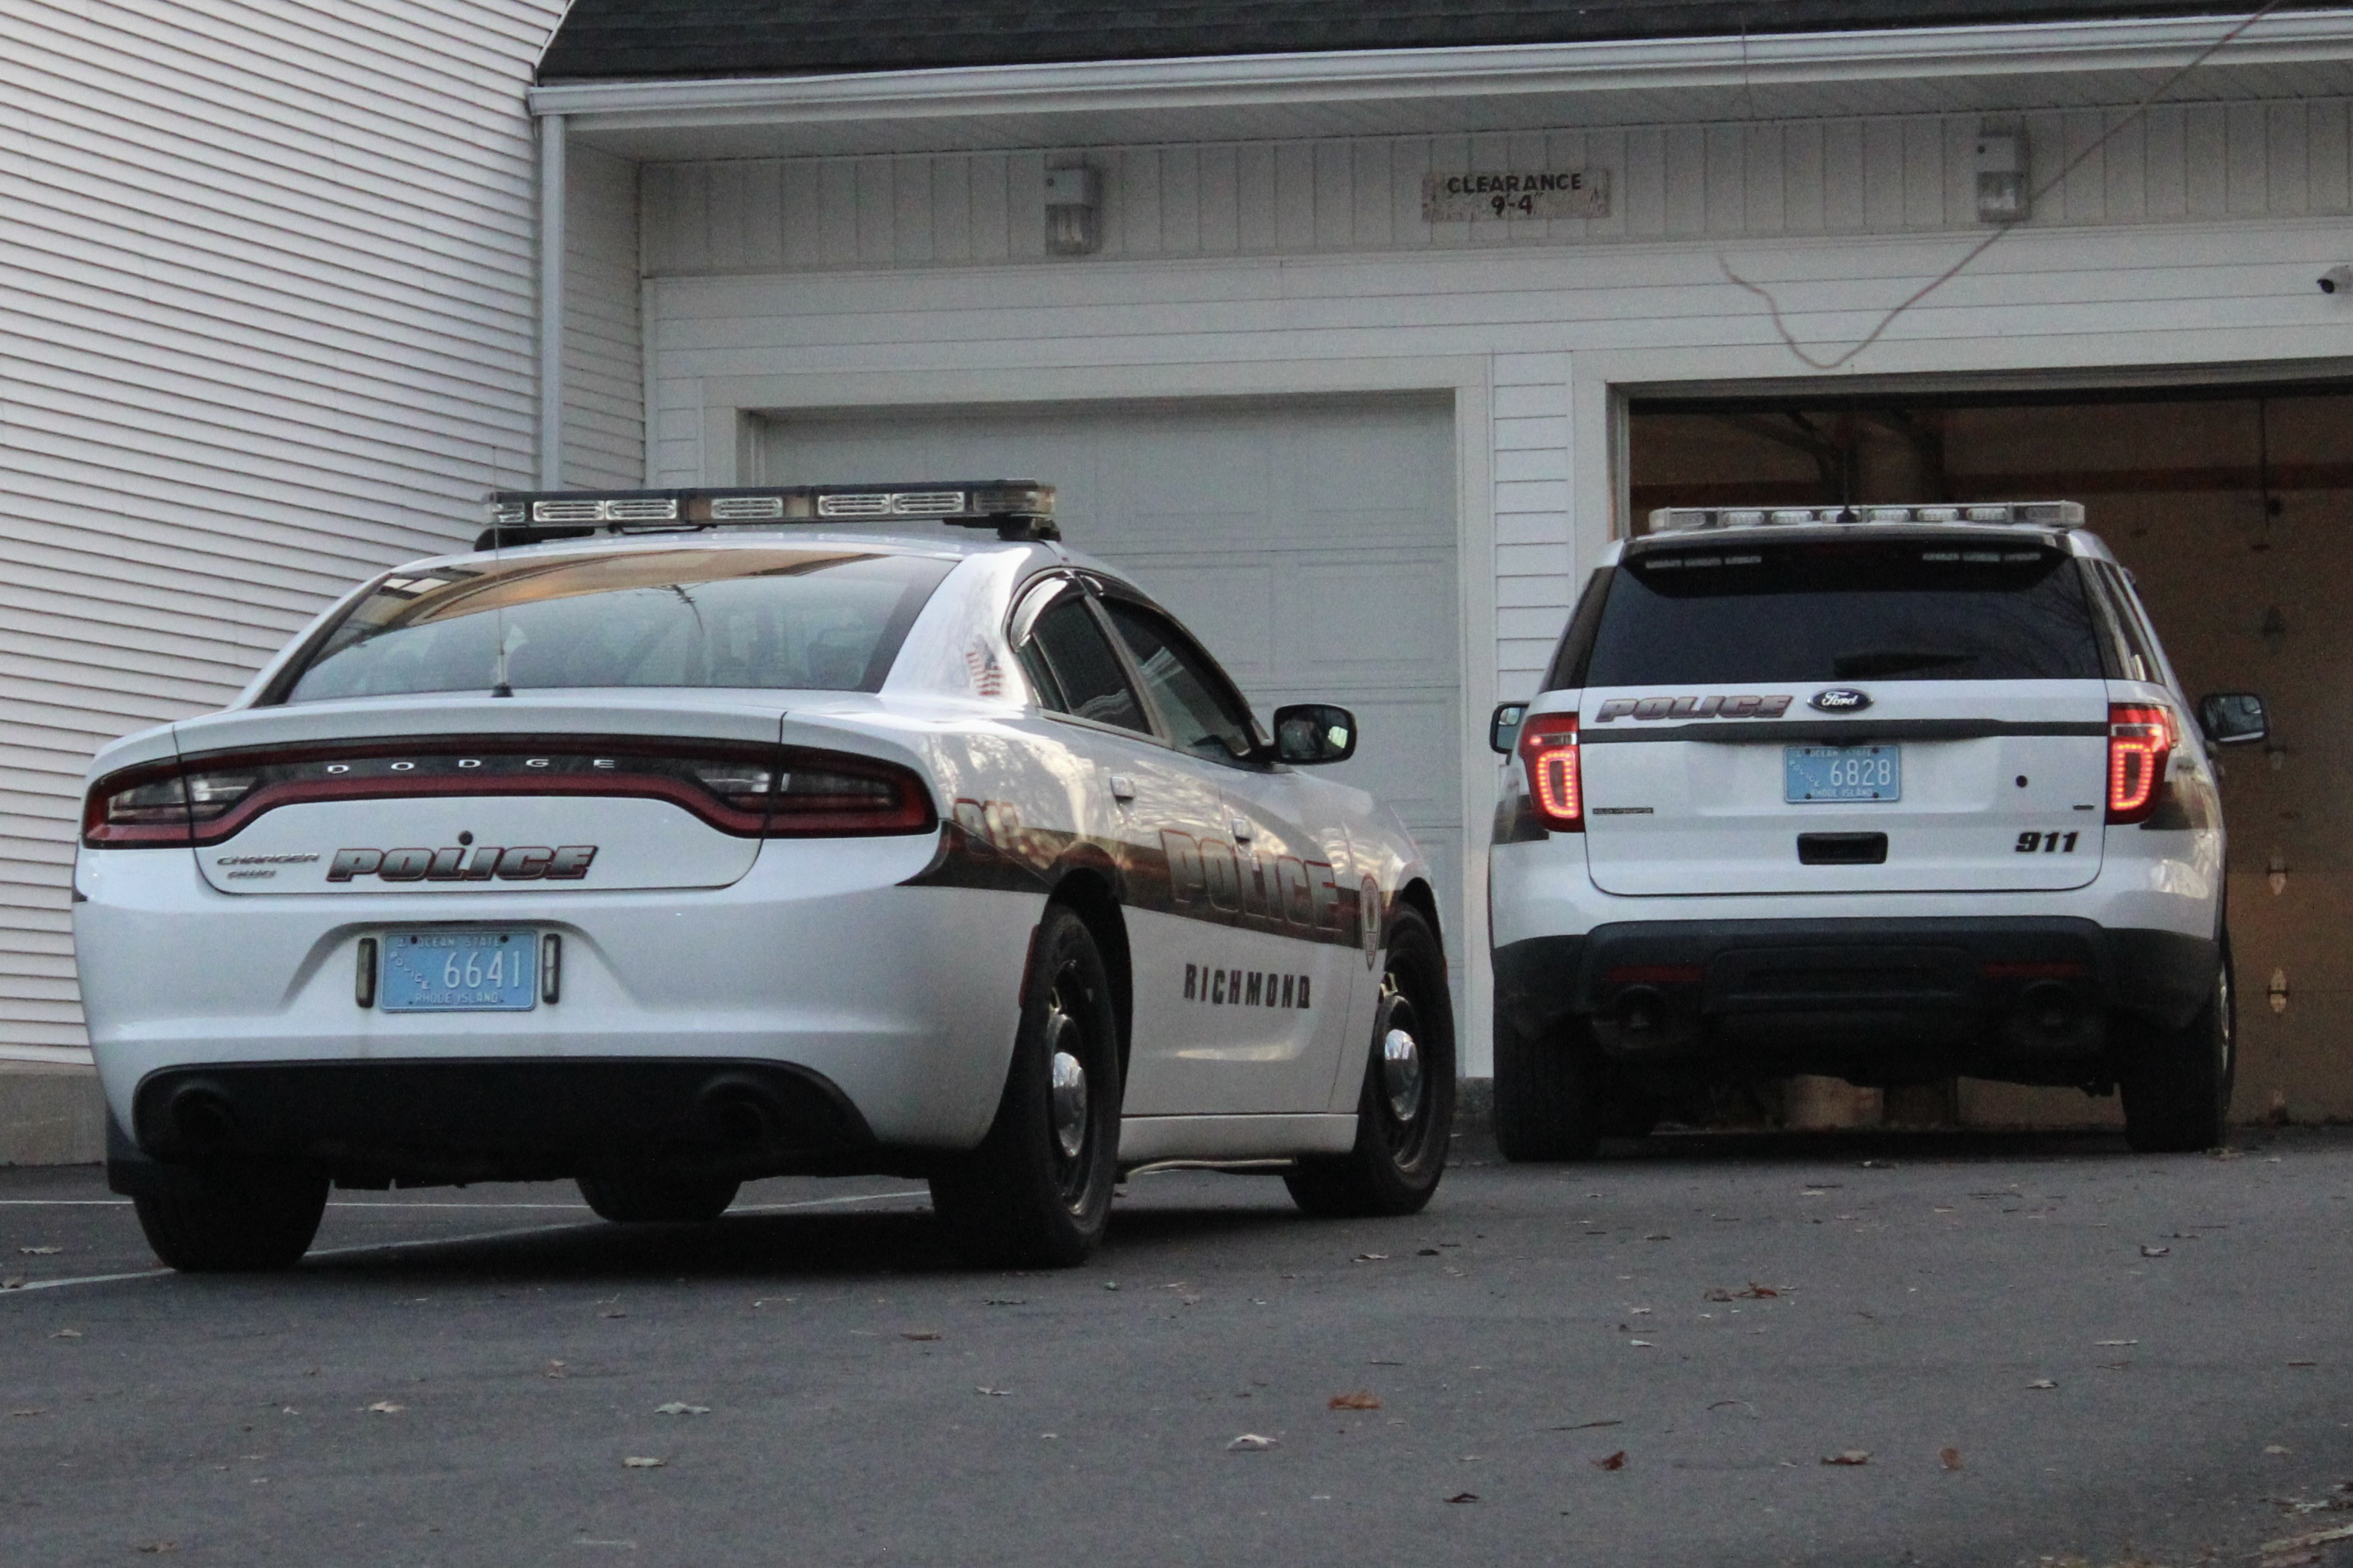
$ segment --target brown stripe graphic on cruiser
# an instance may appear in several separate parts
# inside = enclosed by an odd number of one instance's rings
[[[1011,802],[956,800],[932,864],[901,885],[1047,893],[1068,872],[1084,867],[1105,874],[1118,900],[1126,907],[1311,942],[1349,946],[1365,944],[1358,911],[1364,900],[1352,878],[1341,878],[1328,862],[1289,856],[1265,857],[1221,839],[1163,829],[1158,848],[1026,824]]]

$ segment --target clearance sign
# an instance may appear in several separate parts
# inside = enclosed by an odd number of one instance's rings
[[[1559,171],[1540,170],[1426,175],[1422,184],[1423,221],[1432,223],[1490,219],[1589,219],[1608,216],[1609,208],[1608,171],[1588,169]]]

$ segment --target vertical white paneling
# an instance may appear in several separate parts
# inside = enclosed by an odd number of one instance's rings
[[[1904,226],[1913,229],[1934,229],[1948,226],[1946,207],[1946,153],[1945,121],[1926,117],[1901,121],[1904,153]]]
[[[927,265],[937,259],[934,244],[934,193],[930,170],[932,159],[894,159],[892,165],[892,258],[896,265]]]
[[[2270,194],[2266,156],[2269,147],[2269,106],[2262,103],[2233,103],[2225,109],[2228,153],[2228,181],[2227,213],[2233,216],[2259,216],[2264,214]]]
[[[2185,216],[2197,219],[2214,219],[2226,216],[2230,185],[2226,111],[2220,104],[2188,105],[2183,113]]]
[[[1855,232],[1866,228],[1865,196],[1864,138],[1862,124],[1850,121],[1832,121],[1822,125],[1822,154],[1823,229],[1831,233]]]
[[[1573,590],[1569,531],[1568,362],[1562,353],[1502,353],[1493,362],[1493,513],[1496,535],[1496,689],[1505,700],[1532,694],[1567,614]]]
[[[1863,122],[1863,226],[1871,232],[1895,232],[1905,226],[1906,166],[1905,122],[1894,120],[1872,120]]]
[[[13,0],[0,47],[0,1055],[78,1057],[84,1039],[71,959],[68,884],[81,773],[93,749],[122,732],[216,706],[331,596],[374,570],[470,538],[486,489],[529,483],[534,462],[535,154],[522,94],[561,5],[554,0],[447,0],[433,16],[385,0],[117,0],[103,5]],[[586,390],[603,416],[588,455],[599,467],[627,452],[627,395],[600,340],[586,346]],[[592,340],[631,314],[597,280],[582,304]]]
[[[972,193],[970,177],[971,159],[965,155],[944,155],[934,161],[931,172],[934,241],[936,258],[945,263],[966,263],[973,258]]]
[[[2353,191],[2348,191],[2348,106],[2342,102],[2324,102],[2306,105],[2306,174],[2311,212],[2325,214],[2342,214],[2353,207]]]
[[[1976,231],[1974,148],[1981,116],[1941,115],[1107,148],[1082,154],[1106,173],[1105,258],[1278,255],[1674,239]],[[976,264],[1042,256],[1041,151],[655,167],[645,179],[649,268],[656,274]],[[2042,190],[2029,220],[2033,226],[2077,226],[2343,212],[2349,206],[2347,102],[2161,105],[2137,118],[2117,108],[2040,111],[2013,121],[2027,144],[2030,184]],[[1611,209],[1600,219],[1421,221],[1420,187],[1425,174],[1539,166],[1599,168],[1610,176]]]
[[[1785,146],[1786,127],[1779,124],[1758,124],[1742,128],[1742,231],[1753,235],[1778,235],[1788,226],[1787,209],[1787,168],[1788,155]]]
[[[1669,126],[1663,133],[1662,183],[1663,233],[1670,237],[1687,237],[1707,233],[1706,127],[1688,125]]]
[[[2145,113],[2147,216],[2155,222],[2187,216],[2189,204],[2188,118],[2185,109],[2170,105],[2158,105]]]
[[[1785,227],[1791,233],[1820,233],[1828,227],[1825,191],[1825,127],[1819,122],[1799,122],[1782,129]]]
[[[637,165],[590,148],[574,148],[567,158],[565,349],[565,478],[573,486],[633,488],[641,482],[645,466],[638,219],[639,201]]]
[[[2304,103],[2266,105],[2267,135],[2264,154],[2267,182],[2266,216],[2299,216],[2312,209],[2307,177],[2308,133]]]

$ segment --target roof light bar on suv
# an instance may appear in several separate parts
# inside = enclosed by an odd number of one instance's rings
[[[2061,500],[1781,508],[1745,507],[1662,508],[1649,513],[1649,531],[1654,533],[1821,523],[1842,524],[1900,523],[2026,525],[2070,529],[2084,525],[2086,514],[2081,503]]]
[[[475,548],[484,550],[608,533],[689,531],[715,528],[909,521],[938,521],[956,526],[995,529],[1005,541],[1060,539],[1054,520],[1055,487],[1027,479],[892,484],[622,490],[499,491],[490,496],[491,525],[478,538]]]

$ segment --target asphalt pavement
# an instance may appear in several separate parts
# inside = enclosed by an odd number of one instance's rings
[[[766,1182],[710,1227],[618,1227],[596,1222],[566,1185],[337,1194],[311,1259],[277,1278],[178,1277],[153,1268],[132,1214],[90,1169],[0,1173],[0,1564],[515,1565],[1576,1563],[1661,1565],[2353,1563],[2353,1130],[2252,1135],[2223,1156],[2138,1157],[2107,1138],[1671,1136],[1571,1167],[1460,1160],[1427,1214],[1398,1221],[1311,1222],[1269,1178],[1173,1172],[1132,1180],[1098,1260],[1068,1273],[971,1273],[949,1263],[915,1182]]]

